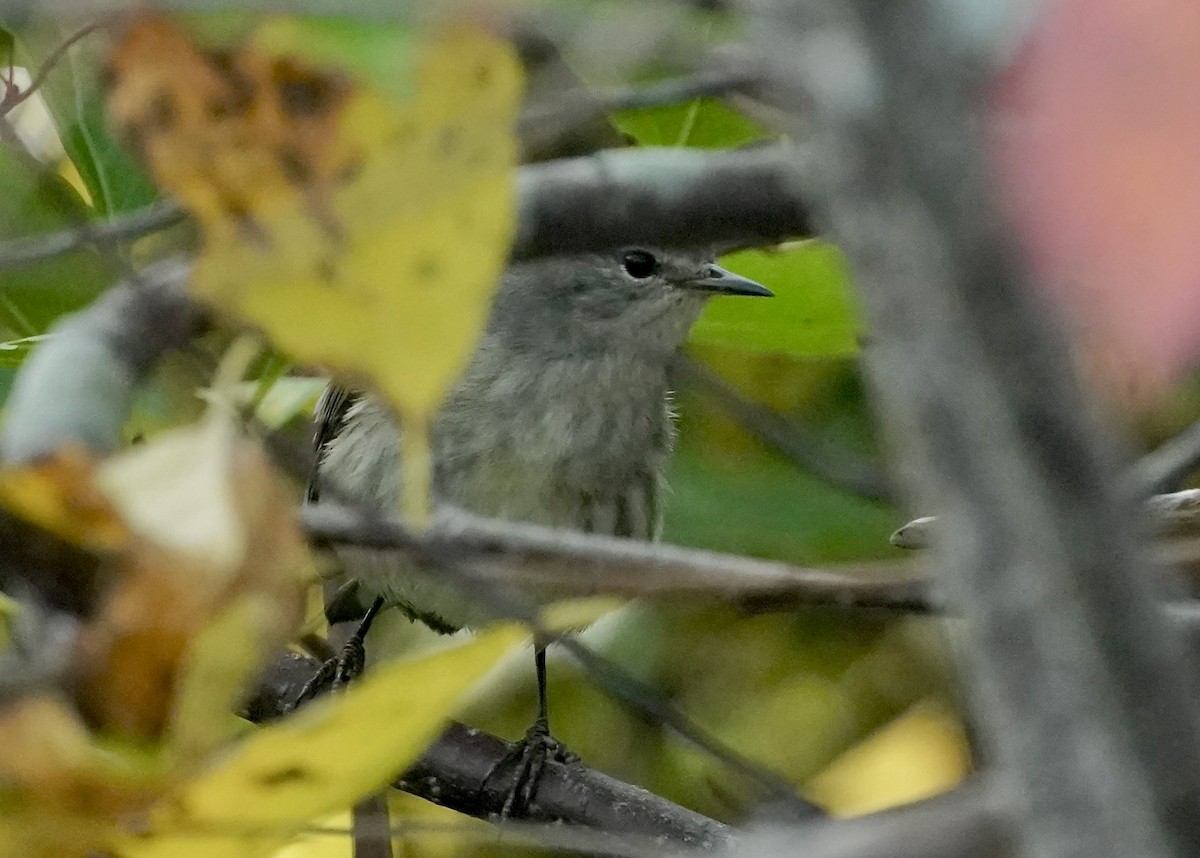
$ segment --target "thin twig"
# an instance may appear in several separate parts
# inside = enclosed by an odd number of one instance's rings
[[[365,516],[352,507],[326,504],[302,508],[298,513],[309,537],[323,543],[396,550],[395,561],[400,568],[410,558],[426,554],[479,564],[479,574],[498,584],[563,596],[619,595],[700,596],[752,600],[799,596],[808,603],[923,611],[930,606],[925,579],[910,565],[893,563],[847,565],[844,571],[833,571],[673,546],[476,517],[460,510],[440,509],[431,528],[419,534],[409,530],[399,520]]]
[[[0,244],[0,271],[27,265],[55,257],[87,245],[107,245],[132,241],[183,222],[188,215],[179,205],[171,201],[159,201],[136,211],[119,215],[100,223],[85,222],[75,227],[57,232],[9,240]]]
[[[1172,490],[1192,472],[1200,466],[1200,421],[1198,421],[1168,440],[1156,449],[1144,455],[1133,467],[1128,475],[1133,490],[1142,496]]]
[[[696,73],[688,76],[641,85],[632,85],[599,90],[583,88],[558,93],[542,101],[528,105],[523,111],[518,123],[518,136],[526,153],[544,151],[551,148],[566,135],[591,122],[616,111],[656,107],[680,103],[703,97],[714,97],[736,93],[758,82],[759,76],[746,68],[721,68]]]
[[[1146,522],[1159,537],[1200,537],[1200,489],[1190,489],[1167,494],[1153,495],[1145,499],[1142,510]],[[916,550],[932,548],[937,539],[945,537],[938,531],[942,525],[939,516],[927,516],[910,521],[895,531],[890,538],[891,544],[898,548]],[[1131,526],[1138,528],[1143,526],[1141,522],[1130,522]]]
[[[697,361],[684,357],[674,367],[683,380],[715,403],[755,438],[788,458],[793,464],[836,487],[871,500],[888,500],[889,494],[883,472],[871,462],[853,457],[847,451],[836,449],[825,439],[772,409],[751,400]]]
[[[79,28],[51,51],[33,76],[28,86],[23,90],[17,91],[10,89],[6,91],[5,96],[0,102],[0,117],[4,116],[33,95],[45,82],[50,72],[65,55],[72,46],[101,27],[100,21],[94,21]]]

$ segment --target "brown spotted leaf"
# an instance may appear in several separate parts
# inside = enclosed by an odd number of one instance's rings
[[[412,96],[404,102],[370,87],[341,70],[313,66],[287,52],[280,28],[267,25],[254,41],[230,53],[204,52],[171,24],[153,16],[134,22],[111,56],[110,114],[126,140],[144,156],[159,184],[184,200],[204,229],[204,246],[193,283],[199,295],[262,328],[292,355],[373,380],[405,420],[406,512],[423,519],[428,505],[427,422],[468,357],[484,325],[513,230],[515,143],[513,131],[519,96],[519,68],[513,49],[470,24],[447,25],[429,36],[417,58]]]

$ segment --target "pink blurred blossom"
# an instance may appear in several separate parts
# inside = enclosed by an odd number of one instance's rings
[[[1041,283],[1068,309],[1094,365],[1109,378],[1152,388],[1172,379],[1200,359],[1200,0],[1048,0],[1040,25],[995,88],[991,129],[994,154],[1008,205]]]

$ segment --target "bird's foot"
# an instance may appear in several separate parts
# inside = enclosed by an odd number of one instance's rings
[[[489,771],[485,783],[503,773],[514,772],[513,778],[500,813],[501,820],[526,818],[548,761],[570,765],[579,762],[580,758],[550,734],[547,719],[539,717],[512,750]]]
[[[359,676],[365,668],[365,648],[364,639],[375,617],[383,605],[383,599],[378,599],[363,618],[358,627],[337,655],[325,661],[314,676],[305,683],[295,701],[289,708],[293,711],[314,699],[325,694],[338,692]]]

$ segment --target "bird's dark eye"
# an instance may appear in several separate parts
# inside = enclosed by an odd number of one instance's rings
[[[654,255],[644,250],[632,250],[624,253],[622,260],[622,266],[629,275],[638,279],[644,279],[653,275],[658,269],[658,262]]]

